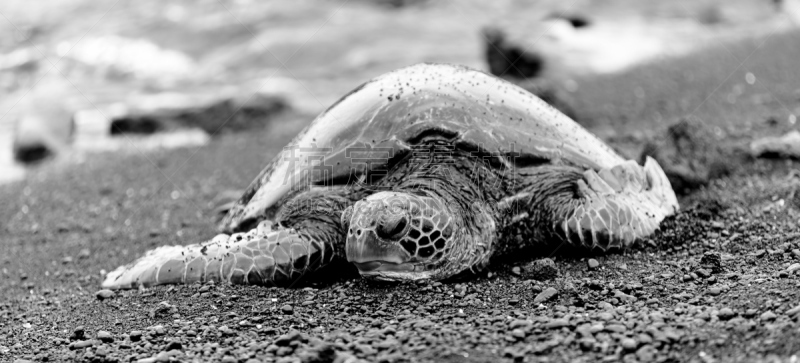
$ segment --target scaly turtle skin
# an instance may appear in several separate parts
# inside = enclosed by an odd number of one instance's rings
[[[363,277],[392,280],[440,279],[484,267],[493,257],[529,258],[546,245],[566,243],[591,249],[624,248],[654,232],[665,217],[678,211],[677,199],[661,167],[649,157],[643,166],[623,158],[582,127],[525,90],[487,74],[464,67],[439,64],[421,64],[390,72],[363,84],[320,115],[263,170],[224,219],[222,230],[249,232],[219,235],[207,243],[185,246],[168,246],[155,249],[131,264],[109,273],[103,284],[107,289],[213,280],[237,284],[288,285],[338,260],[353,262]]]

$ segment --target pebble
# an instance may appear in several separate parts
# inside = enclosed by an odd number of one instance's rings
[[[282,314],[290,315],[293,314],[294,310],[292,306],[288,304],[286,304],[281,307]]]
[[[791,273],[792,272],[797,271],[795,270],[800,270],[800,263],[793,263],[787,268],[787,272]]]
[[[648,344],[642,346],[636,351],[636,355],[640,361],[645,362],[650,362],[654,361],[658,352],[652,345]]]
[[[800,315],[800,305],[797,305],[797,306],[793,308],[786,311],[786,315],[792,317],[796,315]]]
[[[166,351],[177,350],[181,350],[184,348],[183,347],[180,341],[171,341],[165,346],[163,350]]]
[[[588,259],[587,264],[589,269],[595,269],[599,267],[600,265],[600,263],[595,259]]]
[[[631,338],[623,338],[621,341],[621,345],[625,350],[632,351],[636,349],[638,344],[637,344],[636,340],[635,340]]]
[[[105,357],[108,353],[105,347],[101,346],[97,348],[95,352],[95,355],[99,357]]]
[[[605,330],[611,332],[620,333],[624,333],[628,330],[627,329],[624,325],[620,324],[609,324],[605,326]]]
[[[280,347],[285,346],[289,346],[292,342],[296,341],[300,341],[304,340],[303,334],[296,330],[293,330],[288,333],[277,338],[274,343],[275,345]]]
[[[593,338],[589,337],[584,337],[586,338],[581,338],[579,342],[581,349],[585,351],[589,351],[592,350],[595,345],[597,341]]]
[[[551,320],[545,324],[545,327],[550,328],[559,328],[563,327],[568,326],[570,325],[567,319],[554,319],[552,320]]]
[[[512,337],[514,337],[518,339],[524,339],[526,335],[525,333],[522,329],[516,328],[518,329],[513,329],[510,333]]]
[[[728,308],[723,308],[719,310],[718,315],[717,315],[720,320],[728,320],[734,317],[736,314],[732,309]]]
[[[763,313],[762,313],[760,317],[761,320],[764,321],[772,321],[776,319],[777,317],[777,315],[771,311],[767,311]]]
[[[85,248],[84,249],[80,249],[82,250],[78,253],[78,258],[81,259],[85,259],[91,256],[91,253],[89,249]]]
[[[143,333],[141,331],[135,330],[133,331],[131,331],[129,335],[129,339],[133,342],[137,342],[140,341]]]
[[[114,298],[116,294],[115,293],[114,291],[108,289],[104,289],[96,292],[95,295],[99,300],[103,300],[107,299]]]
[[[547,301],[557,296],[558,292],[555,288],[551,287],[550,287],[540,293],[534,298],[534,302],[535,304],[539,304]]]
[[[71,335],[70,340],[80,340],[84,339],[85,335],[85,330],[83,326],[79,326],[75,328],[74,327],[72,337]]]
[[[114,341],[112,334],[110,332],[100,330],[102,331],[98,331],[97,335],[97,339],[105,343],[110,343]]]
[[[75,342],[69,345],[70,349],[74,350],[81,349],[93,346],[94,345],[94,341],[90,340],[85,340],[81,341]]]
[[[710,271],[715,274],[723,272],[721,261],[721,257],[718,253],[712,252],[706,252],[702,258],[701,257],[700,265],[707,269],[712,270]]]
[[[150,317],[153,318],[157,318],[166,316],[171,313],[170,312],[174,310],[175,308],[167,302],[166,301],[162,301],[154,308],[150,311]]]
[[[713,287],[709,289],[708,290],[708,294],[713,296],[717,296],[721,294],[721,289],[717,287]]]
[[[550,280],[558,276],[558,271],[553,260],[549,258],[543,258],[531,262],[524,267],[524,277],[528,279],[532,279],[540,281],[545,281]]]

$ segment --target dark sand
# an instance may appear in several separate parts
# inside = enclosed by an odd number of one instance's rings
[[[799,261],[800,181],[791,160],[750,160],[736,166],[733,173],[681,199],[682,213],[664,223],[663,230],[641,249],[595,257],[600,267],[590,270],[586,259],[555,255],[557,277],[540,282],[515,274],[514,266],[493,266],[486,274],[461,282],[418,285],[380,285],[353,279],[293,289],[181,286],[122,292],[102,302],[95,297],[103,273],[129,261],[157,245],[200,242],[215,235],[212,199],[221,190],[244,188],[265,164],[312,116],[288,115],[263,131],[222,136],[203,148],[164,152],[96,155],[81,165],[59,166],[33,173],[25,182],[0,187],[0,362],[21,358],[39,361],[135,361],[139,359],[191,361],[344,361],[359,358],[369,361],[433,361],[466,362],[526,360],[530,362],[665,361],[723,362],[788,360],[800,351],[799,313],[790,314],[800,303],[800,275],[786,268]],[[632,157],[646,140],[659,137],[668,124],[690,115],[720,130],[719,144],[739,148],[758,135],[779,135],[796,126],[787,124],[788,115],[799,107],[798,33],[716,48],[690,58],[636,69],[621,76],[579,80],[579,90],[570,96],[582,123]],[[706,252],[721,259],[721,271],[700,262]],[[541,304],[534,301],[539,292],[553,287],[559,294]],[[757,76],[753,86],[744,81],[747,71]],[[107,331],[113,340],[100,341],[97,331]]]

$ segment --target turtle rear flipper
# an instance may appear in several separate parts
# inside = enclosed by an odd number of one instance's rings
[[[333,247],[330,241],[315,240],[292,229],[283,229],[273,230],[263,225],[247,233],[240,233],[229,235],[222,234],[205,243],[185,246],[164,246],[150,251],[134,262],[110,272],[102,284],[103,288],[122,289],[165,284],[204,282],[211,281],[235,284],[281,286],[289,286],[302,277],[330,263],[334,257]]]
[[[666,176],[656,161],[648,157],[643,167],[630,160],[609,169],[603,169],[598,172],[590,169],[583,173],[583,178],[576,180],[578,199],[573,201],[572,208],[558,224],[557,230],[562,233],[572,243],[590,248],[599,248],[603,250],[628,247],[635,241],[648,236],[656,230],[663,219],[678,210],[678,202]]]

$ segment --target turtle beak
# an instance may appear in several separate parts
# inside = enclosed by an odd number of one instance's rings
[[[376,266],[372,262],[377,262],[385,264],[402,264],[408,262],[411,256],[397,244],[378,238],[373,231],[366,231],[364,235],[359,237],[354,235],[349,236],[346,245],[346,254],[348,261],[358,265],[371,266]]]
[[[409,217],[406,213],[390,210],[381,206],[376,207],[376,201],[360,201],[343,214],[343,219],[348,218],[350,223],[343,223],[348,230],[345,250],[348,261],[356,265],[361,275],[365,277],[383,280],[413,280],[424,278],[420,273],[423,267],[417,264],[414,256],[401,246],[400,241],[408,229]]]

